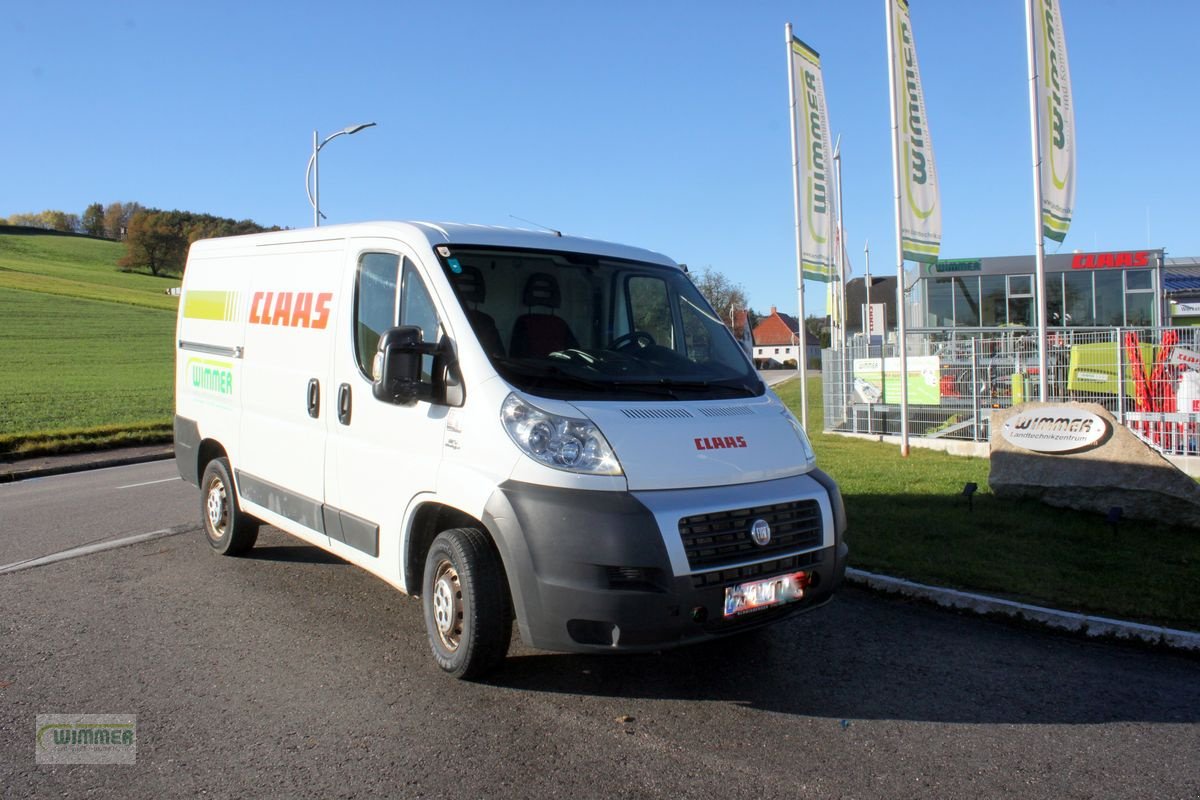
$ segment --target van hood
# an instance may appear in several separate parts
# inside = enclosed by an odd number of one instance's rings
[[[597,425],[617,455],[631,491],[730,485],[762,481],[802,474],[813,468],[781,402],[769,390],[763,397],[737,400],[660,403],[612,402],[594,403],[574,401],[573,405]]]

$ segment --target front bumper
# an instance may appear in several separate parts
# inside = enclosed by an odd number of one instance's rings
[[[500,486],[489,501],[483,519],[496,542],[506,569],[522,637],[527,644],[540,649],[581,652],[657,650],[753,629],[812,609],[827,602],[843,580],[846,562],[845,517],[836,483],[816,470],[806,475],[746,485],[661,492],[619,493],[573,490],[510,482]],[[690,564],[679,529],[679,519],[720,509],[749,509],[798,498],[812,499],[820,504],[821,536],[815,546],[765,552],[760,557],[740,556],[727,563]],[[725,588],[731,585],[799,571],[811,573],[813,582],[801,600],[726,619],[724,615]]]

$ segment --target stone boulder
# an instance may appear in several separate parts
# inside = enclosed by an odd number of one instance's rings
[[[1036,498],[1049,505],[1107,514],[1112,507],[1121,507],[1125,518],[1154,520],[1200,528],[1200,485],[1123,426],[1101,405],[1089,403],[1038,403],[1034,402],[995,412],[991,417],[989,488],[997,497]],[[1110,433],[1091,448],[1064,454],[1044,454],[1013,445],[1002,434],[1005,421],[1021,412],[1065,405],[1093,413],[1108,422]]]

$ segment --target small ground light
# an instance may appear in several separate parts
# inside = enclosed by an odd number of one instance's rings
[[[1123,507],[1111,507],[1107,514],[1106,521],[1111,527],[1114,535],[1118,534],[1118,526],[1123,516]]]
[[[974,482],[966,482],[962,491],[962,495],[966,497],[968,501],[969,509],[973,511],[973,495],[978,491],[978,485]]]

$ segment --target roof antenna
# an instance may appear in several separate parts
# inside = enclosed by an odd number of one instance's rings
[[[548,231],[560,238],[563,236],[562,232],[552,228],[530,220],[510,214],[510,218],[530,224]]]

